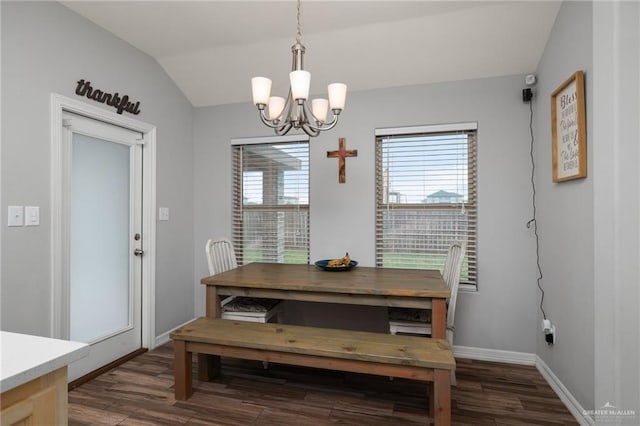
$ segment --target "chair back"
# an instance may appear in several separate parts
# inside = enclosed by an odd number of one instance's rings
[[[206,244],[205,248],[210,275],[215,275],[232,269],[237,268],[237,262],[235,252],[231,241],[225,238],[221,238],[217,239],[209,239]]]
[[[443,277],[451,293],[448,305],[446,322],[447,332],[447,337],[451,343],[454,326],[455,311],[461,272],[466,250],[466,245],[464,242],[456,241],[449,246],[447,257],[443,271]],[[448,338],[451,333],[451,339]]]

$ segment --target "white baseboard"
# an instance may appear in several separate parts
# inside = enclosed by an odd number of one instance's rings
[[[532,366],[536,365],[536,354],[511,351],[461,346],[454,346],[454,356],[459,358],[485,361],[506,363]]]
[[[155,344],[154,348],[163,345],[167,343],[171,340],[170,337],[171,332],[189,323],[190,322],[194,320],[192,319],[191,319],[171,329],[166,332],[156,336],[155,340]]]
[[[584,409],[581,405],[563,384],[560,380],[540,357],[536,355],[536,367],[567,408],[580,424],[584,426],[591,426],[596,424],[592,417],[583,415]]]

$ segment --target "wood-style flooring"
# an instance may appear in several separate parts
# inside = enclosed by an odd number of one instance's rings
[[[396,425],[406,426],[428,424],[426,385],[406,380],[271,364],[265,370],[260,362],[223,359],[222,376],[213,382],[203,383],[194,378],[194,394],[186,401],[176,401],[173,396],[173,351],[170,343],[139,356],[69,392],[69,425],[266,425],[283,426],[356,425],[363,426]],[[458,359],[457,364],[457,386],[452,389],[453,425],[566,425],[578,424],[535,367]]]

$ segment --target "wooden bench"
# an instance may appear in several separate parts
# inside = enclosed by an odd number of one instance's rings
[[[199,318],[170,333],[174,341],[175,393],[176,400],[186,400],[192,393],[192,354],[197,353],[200,357],[204,354],[344,371],[410,379],[428,382],[430,387],[429,412],[437,425],[448,425],[451,421],[450,372],[456,366],[451,348],[446,339],[435,339],[419,337],[266,323],[257,323],[209,318]]]

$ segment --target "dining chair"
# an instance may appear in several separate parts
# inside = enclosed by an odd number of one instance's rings
[[[221,301],[221,318],[226,319],[264,323],[269,322],[273,317],[277,322],[281,322],[282,308],[281,300],[276,299],[256,298],[240,296],[230,296]],[[231,242],[225,238],[219,238],[217,239],[209,239],[206,244],[205,248],[209,271],[210,275],[215,275],[238,267],[235,251]]]
[[[466,249],[466,244],[463,242],[456,241],[450,244],[442,273],[444,281],[451,293],[451,295],[447,302],[446,329],[446,337],[452,348],[455,328],[454,323],[456,304],[460,277]],[[391,334],[403,333],[404,334],[431,335],[431,310],[426,310],[406,308],[389,308],[389,329]],[[455,374],[455,370],[452,370],[451,381],[452,385],[456,385]]]

